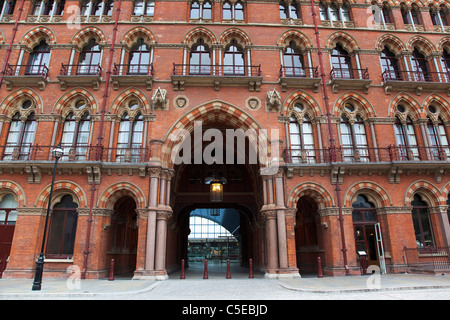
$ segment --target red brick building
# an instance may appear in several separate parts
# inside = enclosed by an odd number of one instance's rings
[[[450,134],[450,18],[448,2],[427,0],[405,1],[315,1],[313,9],[309,1],[239,0],[150,1],[4,0],[0,2],[0,59],[2,82],[0,89],[0,246],[0,271],[3,277],[32,277],[42,241],[54,162],[50,151],[60,142],[66,154],[58,162],[45,247],[44,277],[65,277],[69,267],[78,265],[84,278],[107,277],[112,257],[117,272],[133,272],[135,278],[166,278],[186,255],[189,213],[196,208],[233,208],[239,212],[243,264],[249,260],[268,277],[295,276],[315,271],[320,256],[325,275],[360,274],[361,252],[366,252],[369,264],[377,265],[387,272],[403,272],[406,262],[411,271],[435,270],[433,262],[438,258],[444,269],[448,267],[450,236],[448,209],[450,186],[449,144]],[[271,153],[267,161],[250,162],[249,153],[241,164],[174,163],[171,156],[180,143],[176,134],[180,129],[193,135],[195,121],[201,121],[203,131],[237,129],[263,131]],[[222,203],[211,203],[208,181],[209,177],[226,178]],[[279,165],[279,170],[267,174],[266,167]],[[206,152],[211,139],[204,139],[202,149]],[[222,150],[238,148],[234,143],[224,145]],[[317,37],[312,9],[316,12]],[[247,144],[257,146],[250,137]]]

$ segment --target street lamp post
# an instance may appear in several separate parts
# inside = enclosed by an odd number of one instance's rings
[[[63,150],[61,147],[61,143],[59,143],[57,147],[52,151],[52,153],[55,159],[53,174],[50,191],[47,210],[46,215],[43,238],[41,249],[39,257],[36,263],[36,267],[34,280],[32,288],[33,291],[37,290],[41,290],[42,279],[44,262],[44,251],[47,228],[50,210],[52,198],[53,189],[54,185],[57,166],[58,161],[63,155]]]

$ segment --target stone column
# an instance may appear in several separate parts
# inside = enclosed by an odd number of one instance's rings
[[[278,262],[278,250],[277,231],[276,220],[277,214],[276,210],[267,210],[263,212],[266,223],[266,233],[267,249],[268,253],[267,260],[268,264],[267,265],[265,277],[268,278],[277,278]]]
[[[442,235],[442,242],[443,240],[442,246],[450,246],[450,227],[449,218],[447,212],[447,206],[437,206],[439,207],[430,208],[430,214],[437,214],[439,218],[438,220],[440,225],[440,232]],[[436,245],[439,246],[438,242]]]
[[[155,255],[156,233],[156,215],[158,194],[158,190],[159,176],[160,172],[159,168],[149,168],[150,178],[149,205],[147,225],[147,240],[145,266],[145,273],[148,274],[155,270]]]
[[[169,211],[161,211],[161,210],[157,212],[156,245],[155,270],[156,280],[164,280],[169,278],[166,271],[166,263],[167,227],[167,221],[170,217],[172,213]]]

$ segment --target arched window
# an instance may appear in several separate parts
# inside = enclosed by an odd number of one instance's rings
[[[323,21],[329,20],[328,12],[328,8],[322,3],[320,3],[319,6],[320,19]]]
[[[136,44],[132,46],[129,56],[128,69],[127,74],[132,75],[146,75],[149,73],[150,65],[150,51],[148,45],[144,42],[143,38],[139,38]]]
[[[292,115],[290,119],[289,128],[290,143],[291,155],[291,159],[293,163],[315,163],[315,148],[313,130],[311,120],[307,114],[305,114],[300,124],[296,117]]]
[[[333,2],[329,7],[329,16],[331,21],[339,21],[340,19],[339,13],[339,9]]]
[[[236,40],[232,39],[230,43],[226,46],[224,56],[224,75],[244,75],[245,71],[244,66],[245,64],[244,59],[244,55],[242,47],[238,44]]]
[[[129,115],[126,113],[124,113],[121,119],[119,127],[118,137],[116,158],[116,162],[139,162],[142,160],[140,156],[141,152],[143,136],[143,117],[141,113],[137,113],[134,119],[130,119]]]
[[[358,195],[356,201],[352,205],[353,209],[352,214],[353,223],[355,235],[356,247],[357,252],[366,254],[370,264],[371,262],[375,263],[378,261],[377,240],[375,234],[375,225],[377,222],[377,216],[375,206],[373,203],[369,202],[368,198],[364,195]]]
[[[82,75],[92,75],[97,74],[99,65],[101,64],[101,49],[94,39],[91,39],[83,48],[80,54],[79,59],[79,64],[77,74]]]
[[[196,0],[191,3],[190,12],[190,19],[199,19],[200,17],[200,3]]]
[[[333,71],[336,77],[343,78],[347,78],[354,79],[353,72],[351,63],[351,59],[347,51],[346,51],[339,42],[333,50],[331,55],[332,65]]]
[[[51,215],[48,232],[48,237],[45,254],[46,258],[71,258],[73,255],[77,223],[78,216],[77,211],[78,204],[73,201],[72,195],[64,195],[59,202],[54,205]]]
[[[385,48],[381,53],[381,57],[380,55],[382,69],[385,79],[394,80],[402,80],[402,78],[398,61],[394,53],[390,51],[386,46]]]
[[[18,205],[16,201],[14,199],[14,195],[12,194],[5,194],[0,202],[0,225],[15,225],[16,223],[17,217],[17,213],[16,209]]]
[[[50,50],[44,39],[39,44],[35,46],[33,50],[30,54],[28,64],[25,71],[25,75],[40,75],[45,72],[45,68],[49,66]]]
[[[419,248],[435,247],[434,237],[429,214],[428,206],[426,202],[422,200],[421,196],[415,193],[413,201],[410,203],[413,207],[412,212],[412,216],[414,228],[417,247]]]
[[[347,117],[344,114],[341,118],[340,125],[341,137],[343,153],[343,160],[348,162],[359,161],[369,161],[369,156],[367,139],[366,135],[364,122],[362,118],[358,115],[356,117],[353,124],[351,124]],[[355,109],[351,104],[348,108]]]
[[[412,17],[411,17],[409,9],[404,5],[402,5],[401,8],[401,12],[404,24],[412,24]]]
[[[195,0],[191,3],[190,12],[190,19],[204,19],[208,20],[212,19],[212,5],[210,1],[205,1],[201,3],[199,1]]]
[[[343,3],[342,8],[341,6],[342,21],[350,21],[350,8],[348,3]]]
[[[394,22],[392,18],[391,17],[391,9],[387,3],[384,3],[381,10],[382,10],[382,18],[383,18],[385,23],[392,23]]]
[[[419,7],[415,5],[413,5],[411,9],[411,13],[412,19],[414,23],[414,25],[420,25],[422,24],[420,12]]]
[[[112,14],[114,1],[112,0],[103,0],[105,1],[99,0],[93,0],[91,6],[92,6],[90,14],[94,16],[111,16]]]
[[[190,55],[189,66],[189,70],[190,74],[197,75],[201,74],[202,75],[211,75],[211,60],[209,47],[205,44],[203,39],[199,39],[193,46]]]
[[[212,17],[212,7],[211,2],[207,1],[204,1],[202,5],[202,18],[205,19],[211,19]]]
[[[4,15],[9,15],[13,14],[15,8],[16,2],[16,0],[10,0],[12,1],[5,0],[1,0],[0,3],[0,12],[3,12]]]
[[[71,111],[65,119],[61,141],[61,146],[64,150],[64,156],[61,160],[67,160],[67,155],[69,160],[85,161],[87,157],[88,146],[89,142],[90,124],[90,117],[88,113],[84,113],[79,121],[77,121],[73,113]]]
[[[428,64],[423,54],[420,53],[417,48],[414,48],[414,50],[412,56],[411,55],[412,70],[416,81],[432,81],[431,76],[429,72]]]
[[[440,160],[445,160],[450,157],[450,152],[448,140],[446,133],[445,125],[443,120],[439,116],[437,123],[433,123],[429,117],[427,126],[430,139],[430,146],[431,146],[434,158]],[[430,108],[434,108],[432,105]]]
[[[416,137],[413,123],[410,117],[408,115],[406,122],[402,123],[398,117],[396,117],[394,128],[396,143],[398,147],[400,160],[420,160]],[[405,108],[400,105],[396,108]]]
[[[283,70],[284,68],[284,76],[289,77],[305,77],[306,73],[304,67],[304,59],[302,54],[300,50],[296,47],[295,42],[291,41],[288,47],[284,51],[283,55],[284,65]]]
[[[233,10],[232,5],[228,0],[223,3],[222,12],[222,19],[225,20],[229,20],[233,19]]]
[[[292,2],[288,4],[283,0],[281,0],[279,4],[280,19],[298,19],[300,18],[299,9],[299,5],[296,1],[292,1]]]
[[[153,16],[154,14],[154,6],[155,4],[153,0],[136,0],[134,4],[133,16],[134,15],[142,15]]]
[[[237,20],[244,20],[244,6],[241,1],[237,1],[234,6],[234,19]]]
[[[450,54],[444,49],[443,53],[441,57],[441,64],[444,74],[444,79],[442,79],[446,82],[450,82]]]
[[[36,123],[35,114],[31,113],[24,122],[21,119],[20,113],[16,113],[11,120],[9,129],[8,136],[3,159],[6,160],[24,160],[29,159],[30,155],[31,148],[34,141],[36,127]]]

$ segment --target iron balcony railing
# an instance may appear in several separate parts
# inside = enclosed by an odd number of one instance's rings
[[[152,76],[153,74],[153,64],[114,64],[114,67],[112,73],[114,75],[131,75],[129,76],[137,75],[135,76],[141,75],[145,75]]]
[[[389,81],[398,81],[421,82],[435,82],[450,83],[450,72],[439,72],[417,71],[405,71],[389,70],[385,70],[382,74],[383,80],[385,83]]]
[[[40,65],[29,64],[17,65],[13,65],[7,64],[6,67],[4,74],[6,76],[41,76],[45,78],[48,76],[48,71],[49,71],[48,67],[44,64]]]
[[[237,76],[258,77],[262,76],[261,65],[210,65],[188,64],[177,64],[173,63],[173,75],[176,76],[190,75],[195,76]]]
[[[331,72],[330,73],[331,80],[340,79],[349,79],[366,80],[370,79],[369,77],[368,68],[364,69],[341,68],[332,68]]]
[[[319,149],[311,149],[289,148],[284,150],[284,161],[288,164],[325,164],[333,162],[368,163],[384,162],[403,161],[447,161],[450,157],[450,147],[409,147],[392,145],[384,148],[378,148],[360,147],[354,148],[338,147],[333,149],[329,148]]]
[[[142,163],[148,161],[150,154],[150,149],[146,147],[116,148],[106,148],[102,146],[91,146],[84,144],[76,145],[62,145],[64,153],[59,162],[70,162],[93,161],[123,163]],[[15,145],[8,145],[0,146],[1,161],[52,161],[52,151],[56,146],[34,145],[29,144]]]
[[[87,76],[101,76],[102,69],[100,65],[98,64],[92,64],[87,65],[81,64],[74,64],[68,65],[62,64],[62,66],[60,70],[60,75],[65,76],[73,76],[82,75]]]
[[[280,71],[280,77],[291,77],[310,78],[319,78],[319,76],[318,67],[297,67],[281,66]]]

